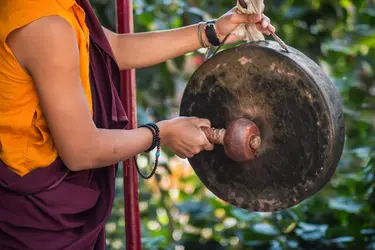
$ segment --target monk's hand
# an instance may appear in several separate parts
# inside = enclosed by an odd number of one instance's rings
[[[270,35],[272,31],[273,34],[276,30],[275,28],[271,23],[271,21],[266,15],[262,14],[262,18],[260,22],[256,23],[256,26],[258,30],[264,34],[269,35]]]
[[[270,32],[275,32],[275,27],[271,23],[270,19],[266,15],[262,14],[243,14],[235,7],[225,14],[216,20],[216,32],[219,39],[222,42],[229,33],[229,36],[226,41],[226,43],[233,43],[241,40],[244,38],[231,33],[241,24],[255,24],[259,31],[266,35],[270,35]]]
[[[164,146],[171,150],[172,152],[182,158],[190,158],[204,150],[210,151],[215,147],[208,140],[202,129],[204,127],[211,127],[210,121],[206,119],[202,119],[194,117],[179,117],[171,120],[162,121],[157,124],[160,129],[161,146]]]

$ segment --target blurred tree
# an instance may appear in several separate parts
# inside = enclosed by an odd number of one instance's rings
[[[365,250],[375,249],[375,105],[375,2],[371,0],[342,0],[338,1],[326,0],[266,0],[266,13],[277,28],[277,33],[290,45],[305,53],[322,66],[341,93],[346,117],[346,147],[336,175],[330,183],[316,196],[289,210],[273,214],[263,213],[248,213],[228,205],[215,198],[200,182],[187,162],[169,155],[165,152],[161,166],[155,178],[146,182],[140,180],[140,206],[142,219],[143,249],[301,249],[342,249]],[[188,79],[202,61],[202,52],[198,51],[155,66],[137,70],[137,98],[139,106],[139,119],[164,119],[177,114],[181,94]],[[234,6],[235,1],[159,0],[134,0],[135,30],[137,32],[174,28],[219,16]],[[117,195],[112,216],[107,224],[108,238],[108,249],[124,249],[124,230],[122,180],[120,172],[117,183]],[[94,7],[104,26],[114,30],[114,0],[91,0]],[[140,165],[147,169],[152,159],[145,155],[139,159]]]

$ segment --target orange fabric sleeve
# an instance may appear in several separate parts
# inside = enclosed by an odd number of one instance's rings
[[[81,7],[72,0],[13,0],[11,1],[3,1],[0,11],[0,121],[0,160],[4,162],[11,170],[22,176],[37,168],[46,167],[56,159],[58,155],[54,146],[53,140],[41,108],[35,87],[32,77],[25,72],[19,64],[16,58],[6,43],[6,39],[11,32],[28,24],[34,21],[47,16],[56,15],[61,17],[71,24],[76,33],[80,51],[80,57],[81,67],[80,69],[82,84],[92,112],[91,92],[89,78],[89,31],[85,24],[85,14]]]

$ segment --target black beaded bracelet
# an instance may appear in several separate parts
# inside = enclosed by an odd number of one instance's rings
[[[205,33],[208,40],[210,44],[214,46],[218,46],[222,44],[221,43],[217,35],[215,26],[216,20],[210,20],[212,21],[207,21],[205,27]]]
[[[155,161],[153,169],[150,175],[146,176],[141,172],[138,166],[137,161],[135,156],[134,155],[134,160],[137,171],[142,178],[145,179],[150,179],[155,173],[157,169],[158,164],[160,155],[160,141],[159,132],[160,132],[159,128],[156,124],[152,123],[147,123],[149,124],[144,124],[138,127],[140,128],[142,127],[147,128],[151,131],[153,135],[153,139],[152,144],[149,149],[148,149],[144,152],[149,152],[156,148],[157,149],[155,155]]]
[[[149,152],[153,150],[157,145],[158,134],[160,131],[156,124],[151,123],[145,124],[144,124],[138,127],[140,128],[144,127],[150,129],[153,134],[153,140],[152,144],[149,149],[148,149],[144,152]]]

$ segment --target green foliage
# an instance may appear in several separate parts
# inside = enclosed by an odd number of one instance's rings
[[[330,183],[318,194],[294,208],[278,213],[248,213],[223,203],[206,190],[187,163],[167,154],[164,155],[165,160],[155,178],[149,181],[140,181],[140,207],[142,219],[142,235],[143,249],[182,249],[175,246],[182,246],[186,249],[326,249],[334,250],[339,249],[367,250],[375,249],[375,127],[375,66],[375,3],[370,0],[314,0],[268,0],[266,13],[277,28],[277,32],[286,43],[300,50],[319,63],[328,74],[341,93],[346,119],[346,146],[336,174]],[[137,98],[140,111],[148,116],[139,115],[139,119],[164,119],[174,115],[178,109],[180,94],[193,70],[185,65],[201,54],[197,52],[158,65],[137,71]],[[219,16],[235,5],[233,0],[212,1],[178,0],[165,1],[157,0],[134,0],[135,32],[174,28]],[[117,182],[117,196],[112,216],[107,226],[108,232],[108,249],[124,249],[124,229],[122,179],[120,173]],[[114,1],[91,0],[104,26],[114,29]],[[151,160],[144,156],[139,160],[149,167]]]

